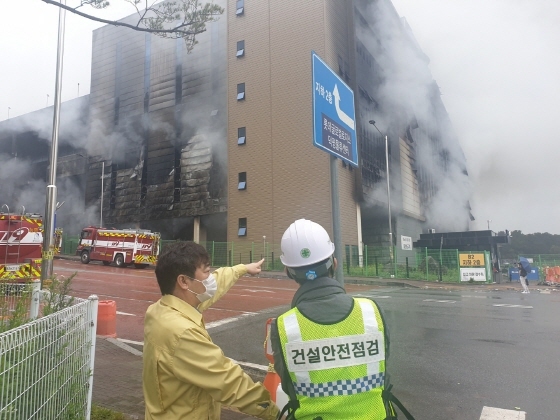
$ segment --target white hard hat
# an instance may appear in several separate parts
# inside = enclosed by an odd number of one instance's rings
[[[282,255],[280,257],[281,262],[287,267],[300,267],[312,265],[327,259],[334,253],[335,247],[331,241],[327,232],[321,225],[306,219],[299,219],[290,225],[283,235],[281,242]]]

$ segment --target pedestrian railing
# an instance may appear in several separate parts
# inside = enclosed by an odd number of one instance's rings
[[[75,420],[90,419],[98,300],[95,295],[86,300],[74,298],[71,306],[33,320],[27,323],[0,333],[0,420],[53,419]],[[10,320],[16,307],[23,307],[14,302],[19,298],[15,296],[10,299],[4,299],[6,309],[0,322],[5,326]],[[31,288],[19,297],[33,302],[33,292]]]

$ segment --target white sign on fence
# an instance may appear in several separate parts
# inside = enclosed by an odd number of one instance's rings
[[[471,279],[475,281],[483,281],[483,282],[487,281],[486,276],[486,269],[484,268],[460,268],[461,281],[470,281]]]
[[[401,246],[403,250],[412,250],[412,238],[407,236],[402,236],[401,234]]]

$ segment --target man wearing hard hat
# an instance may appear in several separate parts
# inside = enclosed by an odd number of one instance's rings
[[[343,287],[333,277],[338,262],[333,256],[335,247],[325,229],[318,224],[308,220],[300,219],[291,224],[285,232],[281,241],[281,260],[286,268],[287,275],[300,285],[291,303],[291,309],[272,322],[271,337],[274,359],[274,366],[282,381],[282,389],[291,399],[282,412],[287,412],[289,419],[307,420],[352,419],[382,420],[396,418],[392,404],[396,399],[390,394],[385,371],[385,364],[388,353],[388,338],[385,323],[377,304],[369,299],[348,296]]]

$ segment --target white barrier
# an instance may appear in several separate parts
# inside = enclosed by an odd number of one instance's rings
[[[73,305],[61,310],[0,334],[0,420],[53,419],[90,419],[98,300],[97,296],[91,296],[87,300],[75,298]],[[33,308],[30,312],[35,315]]]

